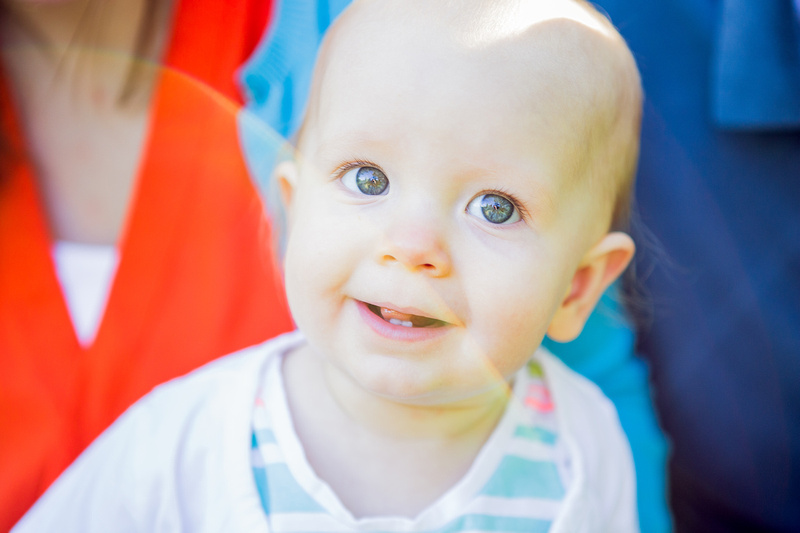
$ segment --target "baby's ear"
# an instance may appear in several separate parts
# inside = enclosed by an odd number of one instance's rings
[[[634,255],[635,246],[630,236],[621,232],[612,232],[607,234],[585,254],[578,269],[574,275],[570,286],[547,331],[548,336],[557,342],[567,342],[576,338],[582,330],[586,321],[605,290],[621,275]]]
[[[292,201],[294,197],[294,192],[297,185],[298,177],[298,170],[297,163],[293,160],[285,160],[277,164],[273,172],[273,179],[277,186],[280,199],[287,216],[291,216]]]

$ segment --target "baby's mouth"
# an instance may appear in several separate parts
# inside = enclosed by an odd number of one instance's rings
[[[405,313],[389,308],[377,306],[364,302],[370,311],[384,320],[392,324],[411,328],[414,327],[422,328],[431,327],[441,327],[446,325],[446,322],[428,317]]]

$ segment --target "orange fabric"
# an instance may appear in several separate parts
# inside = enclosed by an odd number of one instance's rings
[[[120,263],[94,345],[86,349],[79,347],[51,260],[52,241],[30,163],[24,158],[4,158],[0,180],[0,532],[8,529],[77,455],[126,408],[154,386],[225,354],[292,328],[278,276],[269,256],[269,231],[239,150],[235,119],[238,98],[232,76],[259,40],[267,23],[269,1],[255,0],[231,2],[190,0],[179,5],[165,63],[173,68],[163,72],[154,96],[149,135],[120,248]],[[3,112],[5,133],[24,154],[19,126],[13,123],[13,113]],[[0,87],[0,103],[7,112],[12,107],[6,87]]]

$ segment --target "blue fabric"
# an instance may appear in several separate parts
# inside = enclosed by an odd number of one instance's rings
[[[714,117],[719,125],[729,128],[768,129],[800,126],[800,35],[795,2],[784,1],[723,0],[720,27],[713,56],[712,91]]]
[[[263,195],[269,196],[269,177],[280,143],[295,134],[299,127],[308,94],[311,71],[318,47],[326,27],[348,4],[350,0],[293,0],[277,4],[277,22],[242,70],[240,77],[248,97],[246,109],[239,117],[242,144],[249,167]],[[575,370],[597,383],[616,405],[622,425],[631,444],[637,475],[638,506],[642,530],[647,533],[663,533],[670,530],[670,519],[666,504],[665,487],[667,443],[658,425],[649,392],[647,367],[634,353],[632,332],[618,305],[611,296],[603,298],[603,305],[610,314],[594,313],[578,340],[564,345],[548,344],[548,348]]]
[[[275,2],[275,19],[266,37],[258,46],[253,55],[240,71],[240,80],[245,91],[249,107],[256,110],[258,115],[265,119],[285,139],[298,130],[308,96],[313,65],[319,45],[326,30],[339,13],[348,5],[350,0],[292,0]]]
[[[348,5],[350,0],[298,0],[284,1],[274,0],[275,15],[272,26],[249,60],[239,70],[239,81],[245,95],[246,107],[238,117],[240,139],[249,170],[263,196],[269,195],[270,176],[276,156],[284,142],[297,132],[300,126],[308,97],[314,61],[325,31],[338,14]]]
[[[718,47],[732,45],[724,33],[739,34],[743,43],[773,39],[757,58],[745,53],[736,68],[759,82],[749,87],[751,101],[774,98],[773,87],[792,74],[773,71],[798,43],[785,35],[785,22],[797,20],[791,0],[754,0],[734,6],[723,0],[669,0],[654,2],[635,0],[596,0],[621,30],[639,63],[646,95],[643,136],[636,197],[643,220],[659,241],[669,261],[655,260],[644,246],[637,253],[654,309],[653,325],[642,332],[638,348],[650,365],[657,408],[672,445],[669,492],[678,532],[800,531],[800,127],[774,121],[773,104],[765,105],[766,113],[747,122],[751,131],[741,130],[742,123],[719,125],[718,108],[742,106],[749,118],[756,113],[750,103],[728,99],[723,106],[714,98],[719,56],[729,52]],[[739,21],[740,28],[729,28],[733,8],[746,9],[756,21]],[[775,27],[763,27],[763,17],[773,21]],[[777,9],[783,14],[778,19],[768,13]],[[798,66],[783,63],[791,71]]]

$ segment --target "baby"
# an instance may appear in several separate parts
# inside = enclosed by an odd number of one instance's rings
[[[299,331],[225,358],[161,387],[130,409],[71,466],[18,525],[16,531],[553,531],[638,531],[631,455],[610,402],[596,388],[538,347],[545,335],[564,342],[577,336],[602,293],[623,272],[634,252],[634,242],[623,232],[638,150],[641,92],[635,62],[615,29],[586,3],[570,0],[357,0],[334,24],[319,55],[307,117],[297,141],[297,156],[276,166],[275,178],[285,210],[285,277],[288,300]]]

